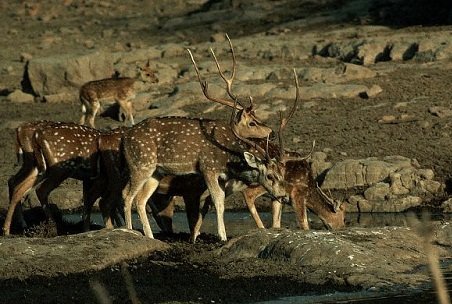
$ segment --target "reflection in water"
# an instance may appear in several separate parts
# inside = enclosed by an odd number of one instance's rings
[[[346,227],[362,227],[369,228],[373,227],[408,226],[408,220],[409,214],[405,213],[346,213]],[[225,212],[225,223],[228,235],[232,236],[239,235],[256,228],[254,221],[248,211],[240,211],[238,212]],[[175,212],[173,220],[174,232],[189,232],[188,225],[185,212]],[[201,231],[207,233],[216,234],[217,230],[216,216],[215,212],[209,212],[206,216]],[[282,228],[298,229],[294,213],[292,212],[284,212],[282,218]],[[325,229],[322,222],[316,215],[309,213],[309,222],[311,229]],[[452,214],[432,214],[432,220],[437,221],[448,221],[452,220]],[[271,214],[268,212],[260,212],[259,214],[265,226],[270,228],[271,224]],[[94,224],[103,225],[102,216],[98,213],[92,214],[92,221]],[[75,214],[65,215],[65,219],[72,222],[76,222],[81,220],[81,215]],[[141,224],[136,213],[133,213],[133,226],[141,230]],[[152,216],[148,216],[151,220],[151,227],[156,232],[160,231]]]

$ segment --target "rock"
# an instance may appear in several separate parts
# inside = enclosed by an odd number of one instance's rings
[[[332,163],[326,161],[327,155],[326,153],[318,151],[317,151],[312,154],[311,159],[311,168],[314,178],[316,179],[320,176],[324,174],[326,171],[332,167]]]
[[[346,63],[340,63],[337,67],[333,68],[323,68],[309,67],[302,69],[298,72],[299,78],[307,81],[311,81],[329,83],[340,83],[360,79],[372,78],[376,76],[377,73],[366,67],[354,64]]]
[[[333,281],[366,289],[378,286],[382,288],[391,288],[400,284],[404,286],[419,286],[430,281],[428,272],[418,272],[419,266],[424,264],[426,258],[422,245],[422,240],[412,229],[405,227],[374,228],[350,228],[346,230],[333,232],[321,231],[256,230],[230,241],[217,251],[226,262],[240,259],[262,259],[290,263],[303,270],[306,284],[326,284]],[[440,256],[448,256],[450,251],[450,243],[447,237],[452,231],[450,224],[446,223],[443,227],[439,228],[436,237],[440,243],[445,239],[449,244],[443,248],[436,246]]]
[[[422,198],[415,196],[411,196],[387,198],[387,200],[369,200],[365,198],[361,195],[353,195],[347,199],[349,203],[347,206],[347,212],[373,212],[377,213],[382,212],[404,212],[414,207],[419,207],[422,203]]]
[[[185,55],[186,51],[180,44],[175,44],[169,43],[171,44],[167,44],[162,47],[163,51],[162,52],[162,58],[176,57],[179,56]]]
[[[115,71],[119,71],[121,75],[134,77],[136,74],[136,64],[144,64],[150,59],[160,58],[161,51],[155,48],[148,48],[126,52],[115,52],[113,53],[100,51],[82,55],[71,54],[40,58],[34,58],[30,60],[26,71],[34,92],[38,96],[51,95],[63,93],[78,93],[79,87],[86,82],[97,79],[109,78]],[[150,60],[151,68],[161,69],[162,74],[161,79],[164,83],[171,80],[177,72],[174,68],[168,65]]]
[[[225,33],[216,33],[211,35],[210,40],[212,42],[222,42],[226,40]]]
[[[86,48],[91,49],[95,48],[95,44],[94,41],[90,40],[85,40],[83,44]]]
[[[432,113],[430,114],[440,117],[438,118],[443,118],[452,116],[452,109],[447,108],[438,106],[434,106],[429,108],[429,113]]]
[[[0,277],[4,279],[8,278],[22,279],[38,275],[45,275],[49,277],[54,277],[62,274],[81,273],[89,271],[97,271],[131,259],[146,255],[155,251],[165,251],[171,246],[163,242],[145,237],[139,232],[126,229],[116,229],[112,230],[104,229],[102,230],[94,231],[66,236],[60,236],[52,238],[4,238],[1,243],[0,253],[3,257],[0,262]],[[11,254],[11,252],[20,252],[20,254]],[[17,269],[17,265],[21,265],[20,270]]]
[[[32,59],[33,57],[30,53],[24,52],[23,51],[20,55],[20,61],[22,62],[26,62]]]
[[[110,54],[101,52],[97,52],[81,56],[73,55],[64,55],[42,58],[33,59],[29,62],[27,71],[34,93],[39,96],[50,95],[62,93],[73,93],[77,91],[81,85],[91,80],[110,77],[114,71],[114,64],[121,56],[117,53]]]
[[[45,95],[43,96],[43,100],[48,103],[70,103],[77,102],[79,99],[79,97],[77,93],[58,93],[60,94]]]
[[[30,103],[34,102],[34,96],[30,94],[25,93],[19,90],[15,90],[7,96],[7,100],[17,103]]]
[[[442,203],[440,207],[441,207],[442,211],[443,212],[448,213],[452,213],[452,198],[449,198],[449,199],[443,202]]]
[[[364,198],[368,200],[385,200],[388,196],[390,193],[390,189],[389,184],[381,182],[380,182],[368,188],[364,191]]]
[[[421,169],[416,160],[411,160],[407,158],[399,156],[388,156],[380,160],[376,158],[370,158],[359,160],[344,160],[333,165],[330,169],[326,171],[324,180],[321,186],[324,189],[339,189],[347,191],[351,189],[360,189],[347,199],[352,205],[349,211],[372,212],[400,212],[421,204],[424,197],[431,197],[440,194],[444,191],[445,187],[443,183],[433,180],[434,174],[430,169]]]
[[[372,85],[372,87],[367,91],[367,95],[370,97],[374,97],[382,92],[383,90],[380,86],[376,85]]]

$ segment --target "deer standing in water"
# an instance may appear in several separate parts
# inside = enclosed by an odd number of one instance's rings
[[[139,78],[121,77],[116,77],[91,81],[82,85],[79,95],[82,106],[82,116],[79,124],[84,125],[87,119],[90,126],[94,128],[95,126],[95,118],[101,107],[101,101],[111,100],[117,103],[122,111],[124,113],[129,124],[134,125],[133,110],[132,101],[136,96],[137,89],[135,84],[139,81],[153,83],[157,83],[158,79],[153,71],[149,68],[149,60],[144,68],[137,66]]]
[[[97,191],[98,187],[92,187],[93,178],[97,176],[97,148],[96,139],[101,131],[73,123],[38,121],[24,124],[16,130],[17,152],[23,151],[23,163],[18,173],[9,179],[8,183],[9,187],[10,201],[3,229],[4,235],[9,235],[12,218],[17,206],[28,192],[35,186],[37,196],[48,217],[52,217],[47,208],[49,194],[68,178],[75,178],[83,181],[84,202],[88,196],[88,190]]]
[[[193,63],[204,94],[209,100],[221,103],[235,109],[231,122],[215,121],[199,119],[179,118],[149,118],[125,131],[122,144],[122,149],[130,175],[129,179],[122,193],[124,204],[125,219],[127,228],[132,229],[131,212],[132,202],[136,199],[137,208],[143,227],[146,236],[153,237],[146,213],[146,205],[147,201],[155,191],[164,176],[173,175],[180,176],[194,174],[203,176],[217,213],[218,235],[223,242],[227,239],[223,216],[224,212],[224,183],[231,178],[231,166],[240,171],[250,170],[249,166],[257,170],[258,174],[257,179],[274,197],[285,197],[284,184],[280,170],[276,163],[264,155],[265,160],[260,161],[247,151],[255,149],[242,140],[250,138],[268,138],[273,131],[261,123],[255,115],[252,106],[246,109],[231,91],[236,65],[235,56],[231,41],[227,37],[229,42],[233,60],[232,76],[228,79],[223,74],[213,51],[211,50],[221,77],[227,83],[227,92],[231,100],[215,98],[209,95],[207,82],[202,81],[197,65],[190,51],[188,50]],[[278,174],[268,175],[264,173],[271,167],[275,167]]]

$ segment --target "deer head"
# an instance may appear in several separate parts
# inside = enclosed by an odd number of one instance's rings
[[[208,91],[208,85],[207,81],[203,81],[200,75],[199,69],[190,50],[187,49],[196,72],[203,93],[207,99],[227,106],[237,111],[237,113],[234,112],[233,126],[232,127],[236,133],[245,138],[265,138],[274,136],[273,130],[259,120],[255,114],[254,106],[250,98],[251,104],[249,107],[245,107],[240,101],[236,95],[232,93],[232,83],[234,79],[236,71],[236,61],[235,54],[230,37],[226,34],[226,38],[228,39],[233,61],[232,71],[230,78],[227,78],[225,74],[222,72],[221,67],[212,48],[210,50],[216,64],[220,76],[226,84],[226,91],[231,100],[211,96]]]
[[[139,76],[138,78],[145,82],[152,83],[157,83],[160,81],[159,80],[156,75],[156,72],[150,68],[150,63],[149,59],[144,67],[143,67],[138,64],[136,65],[137,69],[137,72]]]

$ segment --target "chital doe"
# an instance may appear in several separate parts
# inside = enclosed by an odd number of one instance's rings
[[[80,90],[80,101],[82,105],[82,116],[79,124],[84,125],[87,119],[90,126],[94,128],[95,126],[95,118],[101,107],[101,102],[108,100],[115,101],[126,116],[126,120],[132,125],[134,124],[132,100],[136,97],[137,88],[136,87],[136,82],[139,81],[151,83],[157,83],[158,79],[149,66],[149,60],[144,68],[138,67],[138,78],[120,77],[116,77],[91,81],[83,84]]]
[[[132,229],[131,214],[132,201],[136,199],[137,208],[146,236],[153,237],[146,213],[146,202],[157,188],[162,177],[169,175],[177,175],[198,174],[203,176],[217,212],[218,233],[222,241],[227,239],[223,218],[225,193],[222,184],[230,178],[230,166],[234,164],[244,169],[251,165],[261,173],[257,179],[276,197],[285,196],[283,182],[279,176],[268,176],[262,173],[266,172],[269,159],[265,159],[265,163],[257,160],[253,155],[245,152],[251,149],[242,139],[247,138],[267,138],[273,131],[261,123],[254,114],[252,107],[246,108],[239,103],[237,98],[231,91],[232,82],[235,74],[236,61],[232,44],[228,38],[233,59],[232,77],[228,80],[222,72],[218,62],[214,56],[220,75],[227,84],[227,91],[231,100],[210,97],[207,82],[202,81],[198,68],[190,51],[189,52],[204,94],[208,99],[231,107],[238,110],[232,118],[231,123],[198,119],[178,118],[165,118],[147,119],[127,130],[123,138],[123,151],[130,174],[130,178],[123,191],[125,217],[127,228]],[[278,179],[269,181],[268,177],[273,178]]]
[[[91,186],[92,178],[97,175],[97,150],[96,139],[100,132],[89,127],[72,123],[54,122],[27,123],[18,129],[18,144],[24,152],[24,161],[18,173],[10,179],[9,185],[10,189],[10,202],[3,228],[4,235],[9,235],[12,218],[16,208],[28,191],[35,187],[37,196],[46,211],[48,204],[48,195],[67,178],[75,178],[83,181],[84,193],[84,201],[88,195],[87,189],[98,189]],[[47,212],[48,216],[52,215]]]

